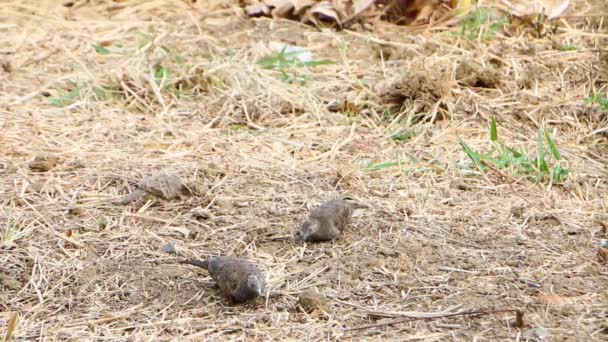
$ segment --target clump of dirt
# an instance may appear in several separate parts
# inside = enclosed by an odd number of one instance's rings
[[[481,62],[471,59],[465,59],[459,63],[456,69],[456,79],[460,85],[471,87],[496,88],[500,83],[500,74],[496,67],[495,67],[490,63],[486,63],[482,64]]]
[[[523,77],[517,81],[518,86],[523,89],[528,89],[532,88],[537,81],[540,80],[542,75],[546,70],[542,65],[536,64],[527,64],[524,69]]]
[[[312,291],[308,290],[303,292],[299,296],[298,304],[306,313],[311,313],[316,311],[330,313],[330,308],[327,302],[327,298],[323,295],[319,293]]]
[[[29,164],[30,169],[34,171],[41,172],[46,172],[50,170],[57,165],[60,161],[59,157],[51,154],[42,154],[34,156],[34,158]]]
[[[414,63],[406,72],[391,79],[379,83],[376,87],[377,95],[382,99],[384,103],[402,105],[404,101],[411,100],[421,102],[423,111],[431,109],[437,102],[448,97],[450,93],[452,85],[450,74],[447,65],[435,65],[427,67],[420,63]]]

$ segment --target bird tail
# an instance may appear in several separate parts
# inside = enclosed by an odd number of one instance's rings
[[[147,193],[144,190],[137,188],[123,197],[116,201],[116,204],[123,205],[127,205],[145,195]]]
[[[202,269],[208,270],[208,262],[206,259],[205,261],[193,259],[188,259],[180,261],[180,263],[185,264],[193,265],[199,267],[204,268]]]

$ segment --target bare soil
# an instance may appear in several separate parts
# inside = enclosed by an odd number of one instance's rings
[[[509,340],[608,341],[608,264],[597,254],[601,239],[607,239],[608,205],[608,138],[599,131],[608,125],[607,114],[583,102],[594,92],[606,94],[608,75],[608,34],[605,3],[575,1],[569,12],[538,35],[529,23],[515,22],[485,41],[463,39],[457,20],[415,29],[375,20],[342,31],[318,29],[291,21],[244,18],[237,1],[70,1],[70,8],[58,1],[4,1],[0,15],[0,291],[0,334],[3,338],[11,317],[20,314],[12,338],[25,341],[152,340]],[[548,128],[573,173],[561,184],[534,183],[505,169],[479,172],[462,150],[459,138],[480,152],[491,149],[488,133],[491,116],[497,117],[499,139],[535,155],[539,127]],[[268,276],[267,297],[245,305],[232,305],[218,293],[206,271],[177,263],[182,256],[202,258],[218,254],[237,255],[257,262]],[[345,193],[371,206],[334,242],[303,245],[289,239],[314,205]],[[174,171],[197,187],[196,195],[124,206],[114,204],[145,176]],[[315,59],[336,63],[295,70],[303,82],[286,82],[278,71],[263,69],[256,60],[271,53],[269,40],[310,48]],[[422,317],[473,309],[516,309],[524,312],[524,327],[515,326],[513,312],[414,321],[359,330],[349,329],[402,317]],[[398,162],[375,171],[368,166],[387,162]],[[174,246],[178,255],[166,253],[167,244]]]

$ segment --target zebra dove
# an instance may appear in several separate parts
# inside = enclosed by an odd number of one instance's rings
[[[182,179],[177,174],[158,174],[156,175],[148,176],[144,178],[137,184],[137,188],[120,199],[117,203],[122,205],[126,205],[143,197],[148,194],[168,200],[176,197],[188,189]]]
[[[265,280],[263,275],[259,268],[251,262],[231,256],[216,256],[211,257],[204,261],[192,259],[181,261],[181,263],[197,266],[207,270],[224,295],[236,303],[240,303],[255,299],[258,296],[262,296],[265,288]]]
[[[295,238],[302,241],[310,241],[310,242],[334,240],[348,225],[354,210],[368,208],[368,206],[353,202],[349,202],[342,200],[330,200],[313,209],[305,222],[300,226],[300,230],[296,234]]]

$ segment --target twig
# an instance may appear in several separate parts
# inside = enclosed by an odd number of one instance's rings
[[[475,310],[467,310],[454,313],[447,314],[430,317],[407,317],[401,318],[386,322],[365,325],[344,329],[344,331],[350,331],[367,329],[386,326],[396,324],[413,321],[424,320],[434,320],[434,319],[451,317],[460,316],[464,316],[479,317],[485,315],[499,313],[511,312],[515,312],[517,317],[516,320],[516,325],[520,326],[523,325],[523,314],[520,310],[514,309],[482,310],[479,309]]]
[[[542,288],[543,285],[540,283],[529,279],[523,278],[518,279],[519,282],[530,286],[536,288]]]

